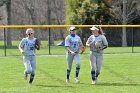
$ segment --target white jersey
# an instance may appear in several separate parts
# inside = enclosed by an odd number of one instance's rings
[[[65,39],[65,46],[70,48],[73,52],[79,52],[79,49],[81,45],[83,45],[81,40],[79,36],[75,35],[75,37],[73,37],[70,35],[68,35]]]
[[[25,57],[27,55],[33,55],[34,57],[35,53],[35,42],[36,38],[34,38],[31,40],[28,39],[28,37],[24,38],[23,38],[20,43],[19,46],[20,47],[23,49]]]
[[[92,35],[87,39],[90,40],[95,40],[93,42],[95,43],[101,41],[102,43],[102,47],[106,45],[108,45],[108,43],[105,36],[104,35],[100,35],[93,37]],[[92,51],[96,52],[97,51],[97,47],[96,49],[95,45],[94,45],[90,47],[90,51]],[[103,50],[101,50],[100,52],[102,55],[103,51]]]
[[[92,35],[88,38],[87,42],[95,42],[95,37],[96,36]]]

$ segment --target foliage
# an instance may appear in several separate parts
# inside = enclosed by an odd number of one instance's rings
[[[70,20],[69,24],[77,24],[77,25],[81,24],[90,25],[94,24],[99,25],[104,24],[102,25],[111,24],[122,24],[124,17],[122,16],[123,14],[123,0],[79,0],[79,2],[78,3],[74,3],[73,6],[68,6],[72,8],[71,14],[68,19]],[[127,9],[126,12],[127,13],[125,17],[126,19],[126,24],[139,24],[140,12],[139,4],[140,4],[139,0],[125,0],[127,1],[126,8]],[[116,38],[120,39],[118,41],[120,42],[113,42],[114,37],[108,42],[111,43],[115,43],[115,47],[116,46],[120,45],[121,42],[124,42],[124,44],[128,42],[128,43],[131,42],[129,38],[130,38],[131,33],[128,33],[128,29],[127,32],[125,31],[124,30],[122,34],[122,29],[119,28],[112,32],[109,32],[107,28],[105,32],[106,33],[111,33],[111,36],[116,35],[115,39]],[[78,33],[82,39],[82,40],[85,44],[85,41],[90,34],[90,31],[87,31],[90,29],[81,29]],[[118,37],[118,29],[120,32]],[[125,38],[126,39],[121,39],[121,38]],[[109,38],[111,37],[107,37],[107,39]],[[128,40],[128,41],[125,40],[129,39]]]
[[[109,16],[108,13],[109,12],[107,7],[106,6],[103,1],[97,2],[93,0],[79,0],[79,2],[76,1],[78,0],[73,0],[75,1],[71,0],[72,1],[67,0],[68,1],[70,2],[68,3],[67,3],[69,7],[68,8],[72,10],[68,12],[72,12],[73,13],[69,16],[70,20],[70,23],[73,24],[103,24],[101,23],[107,24],[108,18],[107,16]],[[107,20],[106,23],[103,21]]]
[[[68,16],[68,18],[70,22],[70,24],[79,25],[93,25],[97,24],[95,25],[102,24],[108,24],[109,20],[109,12],[108,7],[104,4],[105,3],[101,0],[97,2],[96,0],[79,0],[79,2],[76,1],[78,0],[72,1],[74,0],[71,0],[71,2],[68,0],[66,1],[69,1],[68,5],[71,10],[72,11],[68,11],[71,12],[71,15]],[[82,39],[82,41],[85,45],[85,42],[89,36],[91,32],[87,30],[89,29],[85,28],[84,29],[80,29],[82,30],[77,33]]]

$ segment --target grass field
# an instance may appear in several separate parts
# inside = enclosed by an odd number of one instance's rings
[[[112,54],[117,53],[133,53],[131,52],[136,53],[140,53],[140,47],[138,47],[134,46],[136,47],[131,48],[133,47],[110,47],[105,50],[106,55],[107,54],[111,54],[110,53]],[[9,56],[19,56],[21,55],[18,49],[18,47],[19,41],[14,41],[12,42],[13,46],[12,47],[8,47],[7,45],[6,51],[6,55]],[[50,53],[53,55],[64,55],[65,53],[65,47],[63,46],[51,46],[50,49]],[[48,42],[46,41],[41,41],[41,49],[40,51],[36,51],[37,53],[37,55],[48,55],[49,53],[49,49]],[[0,56],[5,56],[5,52],[4,43],[3,41],[0,41]],[[87,48],[84,54],[88,54],[89,52],[89,48]],[[55,41],[55,45],[56,44],[60,41]]]
[[[28,81],[23,80],[23,75],[24,67],[22,61],[22,57],[20,56],[14,56],[0,57],[0,93],[93,93],[139,93],[140,89],[140,61],[139,63],[140,58],[140,54],[138,53],[126,53],[124,54],[105,54],[104,57],[104,62],[102,67],[101,74],[96,85],[91,85],[90,67],[89,64],[88,54],[85,54],[81,56],[81,69],[79,78],[81,82],[80,84],[76,84],[74,81],[75,68],[75,64],[73,64],[73,66],[70,78],[71,82],[68,86],[65,82],[66,68],[67,67],[66,62],[65,55],[50,55],[52,56],[47,55],[43,55],[37,56],[37,67],[35,79],[32,86],[28,86]]]
[[[24,67],[22,61],[22,57],[17,48],[19,42],[13,42],[14,46],[7,49],[7,55],[6,57],[4,56],[3,47],[1,47],[0,52],[1,52],[0,57],[0,93],[93,93],[139,93],[140,89],[140,53],[128,53],[131,52],[131,48],[129,47],[124,48],[120,47],[110,47],[105,51],[106,53],[104,56],[104,62],[102,67],[101,74],[98,79],[98,81],[96,85],[91,85],[91,78],[90,74],[89,57],[88,53],[89,51],[87,47],[87,49],[83,55],[81,55],[81,67],[80,74],[79,78],[81,82],[80,84],[76,84],[74,80],[75,70],[75,63],[73,63],[73,66],[70,78],[71,83],[69,85],[65,83],[65,79],[66,71],[67,66],[65,56],[65,48],[63,47],[57,47],[55,46],[51,47],[51,53],[56,55],[48,55],[48,47],[44,47],[48,44],[45,42],[43,42],[42,49],[39,51],[37,51],[37,67],[35,79],[32,86],[28,86],[28,81],[23,80],[23,75]],[[140,47],[135,47],[136,52],[140,51]],[[2,44],[0,41],[0,45]],[[120,51],[119,53],[117,52]]]

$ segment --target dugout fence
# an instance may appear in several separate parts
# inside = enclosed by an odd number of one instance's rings
[[[4,25],[0,25],[0,52],[1,52],[0,56],[16,56],[21,55],[18,49],[18,45],[21,39],[25,37],[26,37],[25,32],[27,28],[33,28],[35,31],[35,37],[39,38],[41,41],[41,49],[40,51],[36,51],[37,53],[37,55],[64,55],[65,53],[64,40],[65,36],[69,34],[68,29],[71,25]],[[105,53],[140,53],[140,30],[140,25],[98,25],[101,26],[109,43],[109,47],[105,50]],[[89,29],[89,28],[93,26],[94,25],[72,25],[76,27],[77,27],[77,34],[81,37],[84,44],[91,33]],[[128,46],[122,47],[122,38],[124,34],[125,33],[126,37],[127,45]],[[87,48],[84,54],[88,54],[89,52],[89,48]],[[11,39],[12,46],[7,45],[10,41]],[[125,32],[123,30],[124,29],[126,29]]]

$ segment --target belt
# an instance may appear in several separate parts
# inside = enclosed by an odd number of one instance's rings
[[[77,54],[80,52],[73,52]],[[67,52],[70,53],[71,55],[71,52]]]

